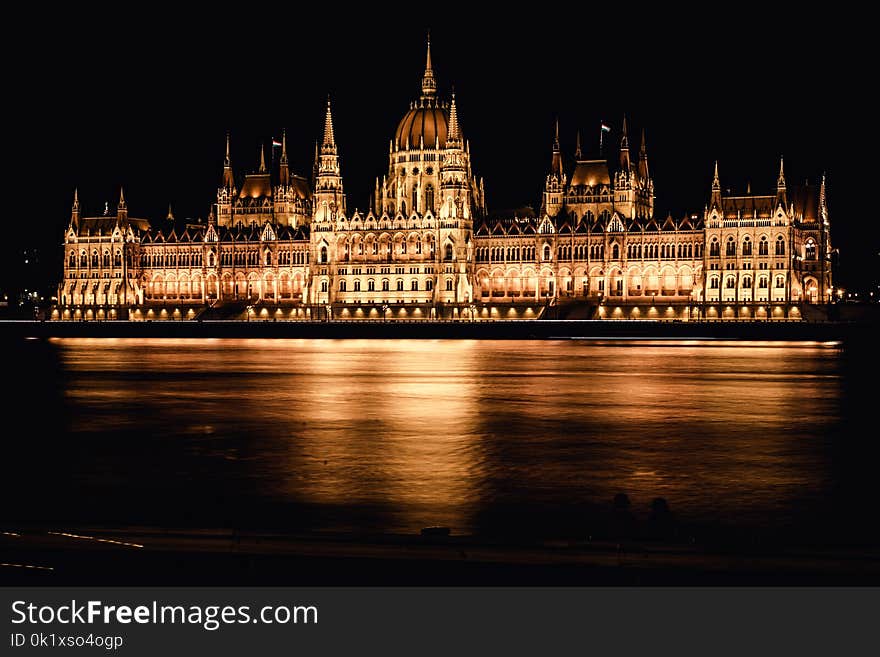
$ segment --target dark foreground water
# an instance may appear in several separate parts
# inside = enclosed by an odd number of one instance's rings
[[[824,344],[770,343],[601,343],[586,341],[394,341],[65,339],[4,344],[5,406],[1,519],[10,522],[219,527],[248,526],[300,531],[417,532],[424,526],[447,525],[456,533],[540,536],[602,535],[642,531],[658,518],[650,515],[652,499],[665,498],[678,534],[748,536],[812,544],[836,542],[868,544],[875,540],[878,505],[875,391],[869,382],[871,355]],[[613,508],[617,493],[628,495],[630,509]]]

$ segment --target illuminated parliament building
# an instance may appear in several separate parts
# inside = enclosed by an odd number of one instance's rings
[[[526,319],[544,317],[643,319],[799,318],[806,305],[831,301],[831,248],[824,176],[815,186],[789,186],[781,162],[774,194],[732,196],[722,193],[718,165],[702,212],[679,218],[655,216],[655,190],[643,132],[634,156],[625,120],[614,158],[589,159],[577,145],[574,168],[565,167],[557,129],[539,213],[493,217],[487,211],[483,179],[472,172],[469,141],[465,138],[454,94],[447,100],[437,93],[429,44],[420,95],[403,116],[389,144],[387,172],[377,183],[367,212],[348,211],[329,99],[311,180],[294,174],[289,167],[285,134],[278,166],[267,168],[262,148],[256,172],[236,177],[227,140],[221,182],[207,222],[182,225],[171,217],[159,223],[131,216],[122,192],[115,213],[107,209],[101,217],[82,216],[76,192],[64,242],[64,267],[54,319],[182,319],[205,318],[278,319]]]

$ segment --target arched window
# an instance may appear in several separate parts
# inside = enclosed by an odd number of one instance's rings
[[[426,188],[425,196],[426,198],[425,211],[434,213],[434,191],[433,187],[430,183]]]
[[[781,235],[777,237],[775,250],[775,254],[778,256],[785,255],[785,244],[784,239]]]
[[[808,239],[805,245],[805,259],[810,260],[816,260],[816,244],[812,239]]]
[[[347,288],[347,284],[345,280],[340,280],[339,285],[339,291],[344,292],[345,292]]]
[[[407,251],[407,243],[405,239],[401,241],[401,253],[406,255]]]
[[[411,282],[411,290],[414,291],[418,291],[419,287],[417,279],[413,279]]]
[[[768,286],[768,280],[766,276],[763,276],[759,278],[759,282],[758,287],[762,289],[766,289]]]
[[[397,291],[403,291],[404,289],[404,283],[402,279],[398,279],[396,282],[396,287]]]
[[[321,247],[320,256],[320,262],[323,263],[327,263],[327,249],[326,245]]]
[[[759,245],[759,256],[764,256],[768,255],[768,241],[766,236],[762,236]]]
[[[732,236],[728,238],[726,246],[726,256],[736,256],[736,242]]]
[[[452,261],[453,259],[453,248],[451,244],[447,244],[445,248],[445,260],[448,261]]]
[[[453,289],[453,281],[451,278],[447,278],[449,279],[446,279],[446,291],[452,291]]]
[[[784,286],[784,277],[782,276],[776,276],[775,281],[775,287],[778,288],[783,288]]]
[[[114,260],[114,266],[119,267],[122,265],[122,257],[121,253],[118,249],[115,253]]]
[[[742,249],[742,256],[752,256],[752,244],[748,236],[744,238]]]
[[[69,268],[74,268],[76,265],[76,261],[75,252],[70,250],[69,255],[69,259],[68,264]]]
[[[417,239],[416,244],[415,242],[416,248],[416,254],[421,254],[422,252],[422,243],[420,239]]]
[[[717,238],[713,238],[712,242],[710,244],[710,256],[719,257],[720,255],[720,246]]]
[[[719,287],[719,278],[716,276],[714,276],[710,278],[709,285],[710,289],[718,289]]]
[[[359,279],[354,281],[354,291],[356,292],[360,292],[361,290],[361,283]]]
[[[751,288],[752,284],[752,280],[750,276],[747,275],[743,277],[742,282],[742,287],[743,289],[747,289]]]
[[[550,246],[546,244],[543,248],[543,260],[550,260],[551,254]]]
[[[412,189],[412,212],[418,212],[418,188],[414,185]]]
[[[98,267],[99,263],[99,257],[98,252],[97,250],[93,250],[92,259],[92,267]]]
[[[378,242],[374,241],[372,243],[372,255],[377,255],[378,251]]]
[[[388,279],[383,279],[382,282],[382,291],[389,291],[390,287],[390,283]]]
[[[735,277],[731,276],[730,276],[726,279],[725,286],[726,288],[731,289],[735,288]]]
[[[371,291],[375,291],[375,282],[373,279],[369,279],[368,282],[368,291],[373,292]]]
[[[617,260],[619,259],[620,253],[620,249],[619,245],[615,243],[613,246],[612,253],[612,259]]]
[[[426,290],[428,291],[432,291],[433,289],[433,280],[429,278],[426,282]]]

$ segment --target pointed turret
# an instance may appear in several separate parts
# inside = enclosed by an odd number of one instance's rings
[[[551,175],[556,176],[561,180],[563,173],[563,164],[560,146],[559,131],[559,122],[557,117],[555,125],[555,132],[552,152]]]
[[[72,205],[71,214],[70,224],[76,231],[79,227],[80,213],[80,206],[78,198],[78,188],[75,188],[74,192],[74,196]]]
[[[711,188],[711,192],[710,207],[721,209],[721,191],[718,166],[718,160],[715,160],[713,180]]]
[[[422,93],[424,97],[433,97],[436,93],[436,89],[437,87],[433,72],[431,56],[430,35],[428,33],[427,43],[426,66],[422,81]]]
[[[166,220],[172,222],[176,219],[175,218],[172,211],[172,207],[171,203],[169,203],[167,217],[166,215]]]
[[[321,149],[321,154],[336,154],[336,145],[333,125],[331,105],[330,97],[328,94],[323,138]]]
[[[279,179],[280,184],[285,187],[289,186],[290,182],[290,175],[287,152],[286,133],[286,129],[282,131],[282,151],[279,166],[280,166]]]
[[[263,142],[260,146],[260,163],[258,171],[260,173],[266,173],[267,170],[265,162],[265,151]]]
[[[623,171],[629,171],[631,167],[626,118],[624,115],[622,125],[622,132],[620,146],[620,166]]]
[[[222,186],[228,189],[232,189],[234,186],[234,179],[231,166],[230,147],[230,134],[228,131],[226,137],[226,146],[222,184]]]
[[[777,196],[776,200],[777,206],[781,204],[784,208],[787,204],[786,183],[784,173],[784,161],[782,156],[780,156],[780,165],[777,183]]]
[[[119,202],[117,208],[117,223],[120,223],[127,219],[128,214],[126,201],[124,195],[124,189],[120,186],[120,195]]]
[[[641,179],[646,180],[649,178],[649,171],[645,132],[644,127],[641,132],[641,138],[639,158],[639,175]]]
[[[576,134],[576,145],[575,156],[577,160],[581,160],[582,158],[581,138],[581,134],[579,129]]]
[[[451,102],[449,112],[449,126],[447,140],[447,148],[455,147],[460,148],[462,143],[462,136],[458,116],[454,90],[451,96]]]
[[[328,94],[326,109],[324,131],[320,152],[316,156],[315,196],[314,198],[315,216],[318,221],[328,220],[338,212],[345,214],[345,197],[343,191],[341,171],[334,131],[330,98]]]

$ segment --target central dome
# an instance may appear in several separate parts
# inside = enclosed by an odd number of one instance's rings
[[[419,104],[410,109],[400,121],[395,134],[395,142],[396,150],[419,149],[423,140],[424,148],[431,149],[435,148],[435,141],[439,141],[439,148],[445,148],[448,131],[448,118],[446,109],[437,103],[432,102],[423,106]]]

